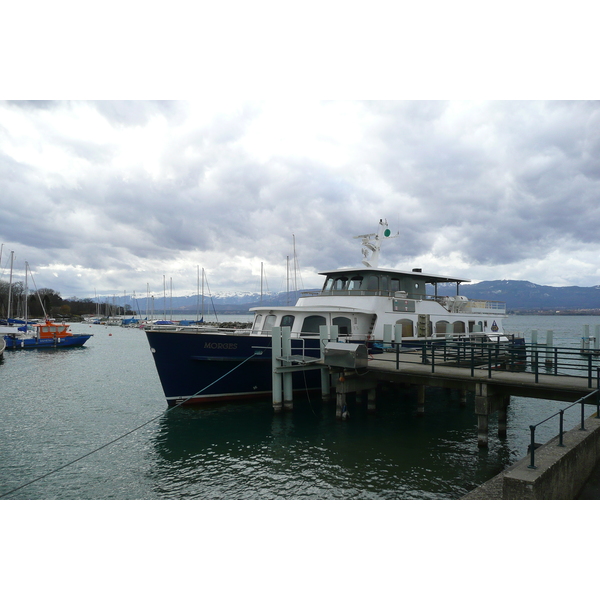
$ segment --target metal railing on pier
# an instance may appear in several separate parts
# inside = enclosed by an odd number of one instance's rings
[[[495,341],[488,336],[475,339],[467,337],[443,339],[427,339],[422,341],[396,342],[377,342],[371,345],[388,355],[384,357],[372,351],[371,361],[384,360],[389,364],[389,353],[395,353],[395,367],[399,371],[401,364],[419,362],[430,367],[433,374],[438,366],[448,366],[469,369],[473,377],[482,370],[487,370],[488,378],[492,378],[494,373],[501,370],[531,373],[538,384],[540,375],[587,377],[589,388],[600,364],[600,354],[593,352],[586,352],[570,347],[549,347],[539,344],[525,344],[512,335],[498,335]]]
[[[535,469],[535,448],[536,450],[535,434],[536,428],[559,415],[559,440],[557,446],[564,447],[563,439],[564,433],[564,413],[575,405],[580,404],[581,408],[580,430],[585,432],[585,412],[584,414],[585,401],[596,394],[596,418],[600,418],[600,367],[598,370],[598,388],[569,405],[566,409],[562,409],[538,423],[534,425],[530,425],[530,444],[529,448],[530,456],[530,463],[527,468]]]

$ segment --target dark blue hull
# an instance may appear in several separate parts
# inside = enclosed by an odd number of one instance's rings
[[[265,397],[272,393],[272,367],[271,338],[261,336],[157,330],[145,330],[167,402],[172,405],[184,401],[188,403]],[[294,374],[294,389],[314,388],[320,386],[319,371]],[[314,339],[292,340],[293,350],[300,352],[304,341],[304,354],[319,357],[319,339]]]

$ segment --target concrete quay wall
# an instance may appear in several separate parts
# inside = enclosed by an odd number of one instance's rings
[[[535,450],[535,469],[528,468],[532,460],[529,455],[513,465],[506,470],[462,498],[466,500],[491,499],[518,500],[571,500],[576,498],[595,468],[600,462],[600,420],[595,415],[585,420],[583,431],[578,427],[564,433],[563,438],[563,447],[558,446],[558,436]]]

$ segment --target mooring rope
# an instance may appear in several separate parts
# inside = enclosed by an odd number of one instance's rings
[[[47,477],[92,455],[150,424],[163,416],[168,412],[183,405],[184,403],[197,396],[230,374],[251,359],[258,355],[262,354],[262,351],[256,351],[251,355],[238,364],[229,371],[197,392],[189,396],[181,402],[175,405],[170,407],[165,411],[142,424],[93,450],[40,476],[9,491],[0,494],[0,499],[11,494]]]

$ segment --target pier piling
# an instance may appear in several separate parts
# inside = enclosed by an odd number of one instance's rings
[[[281,328],[275,326],[272,330],[272,369],[273,373],[272,382],[272,400],[274,412],[277,413],[281,412],[283,407],[283,386],[282,375],[276,370],[279,366],[278,361],[281,355],[282,342],[281,337]]]
[[[344,419],[348,417],[347,406],[347,394],[356,392],[358,394],[367,392],[367,413],[374,413],[376,406],[376,394],[377,382],[371,379],[359,378],[354,377],[349,373],[341,371],[336,383],[336,419]]]
[[[418,395],[417,404],[417,416],[421,417],[424,416],[425,410],[425,385],[418,385],[417,388]]]
[[[292,372],[286,372],[282,374],[283,386],[283,406],[284,410],[293,410],[293,391]],[[291,338],[291,330],[288,326],[281,328],[281,342],[282,356],[286,357],[290,357],[292,353]]]
[[[367,412],[370,414],[374,414],[376,411],[376,390],[377,389],[373,388],[367,391]]]

